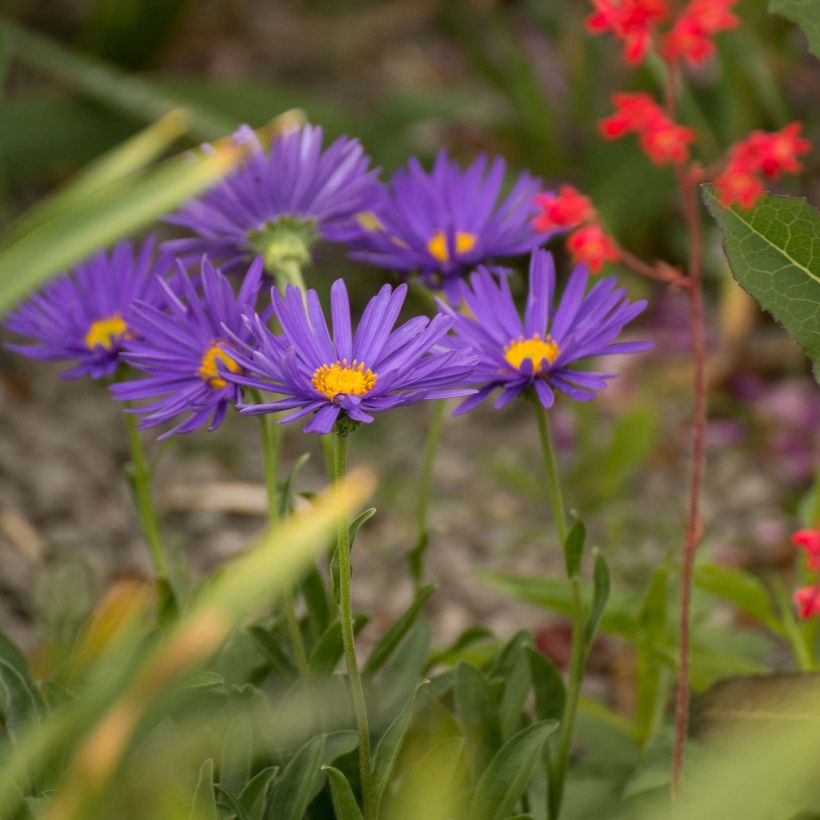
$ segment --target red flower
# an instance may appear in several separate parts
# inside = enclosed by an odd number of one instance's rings
[[[804,620],[815,615],[820,615],[820,586],[808,586],[796,590],[793,595],[793,600],[797,608],[799,617]]]
[[[753,207],[764,192],[764,188],[761,182],[755,175],[744,170],[742,166],[730,166],[715,179],[719,199],[724,205],[729,206],[736,203],[747,209]]]
[[[542,213],[538,214],[533,221],[534,228],[539,231],[547,232],[555,228],[571,227],[582,222],[594,213],[590,198],[581,194],[573,187],[569,185],[562,185],[557,195],[552,193],[539,194],[535,197],[537,205],[542,209]]]
[[[806,552],[808,568],[812,570],[820,570],[820,529],[803,529],[792,534],[791,540],[794,545]]]
[[[692,129],[678,125],[667,118],[656,123],[643,131],[640,137],[640,144],[651,160],[657,164],[662,164],[670,161],[677,164],[684,163],[688,158],[688,144],[694,140],[696,134]]]
[[[811,142],[799,136],[804,126],[799,122],[792,122],[779,131],[769,132],[757,131],[753,133],[749,139],[753,140],[759,159],[759,167],[763,174],[770,178],[775,179],[782,173],[799,173],[803,168],[797,157],[811,150]]]
[[[627,63],[633,65],[642,62],[651,43],[654,24],[666,18],[669,12],[666,0],[592,0],[595,10],[586,20],[586,28],[590,33],[597,34],[612,32],[615,36],[624,41],[624,56]]]
[[[576,230],[568,237],[566,245],[576,262],[585,262],[593,273],[599,273],[606,262],[617,261],[620,257],[618,246],[611,237],[606,234],[598,223],[591,223]]]
[[[699,65],[714,55],[715,49],[711,37],[720,31],[736,27],[741,21],[728,10],[738,0],[692,0],[674,23],[664,42],[663,55],[668,61],[675,61],[685,57],[692,65]]]

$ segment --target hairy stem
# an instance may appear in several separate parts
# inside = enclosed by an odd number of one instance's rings
[[[374,820],[375,798],[373,788],[370,747],[370,736],[366,703],[355,650],[355,642],[351,598],[351,568],[349,524],[346,516],[340,516],[337,527],[338,540],[337,545],[339,569],[340,600],[339,604],[343,643],[350,691],[359,739],[359,760],[364,813],[364,820]],[[338,484],[343,480],[346,472],[346,456],[348,431],[336,427],[333,432],[334,456],[333,480]]]

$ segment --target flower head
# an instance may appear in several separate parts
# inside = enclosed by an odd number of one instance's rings
[[[348,242],[362,231],[356,215],[371,208],[380,188],[376,170],[369,170],[369,160],[358,140],[341,137],[323,150],[322,128],[305,124],[276,137],[268,151],[263,148],[252,129],[245,125],[236,132],[233,139],[251,149],[249,158],[223,182],[199,198],[190,202],[168,220],[193,231],[197,236],[169,241],[166,245],[177,256],[198,259],[204,254],[223,263],[227,269],[262,254],[269,269],[292,260],[302,264],[308,261],[311,247],[318,238],[333,242]]]
[[[579,228],[569,235],[566,245],[575,262],[586,264],[592,273],[599,273],[607,262],[615,262],[621,257],[617,244],[603,229],[600,224],[593,222]]]
[[[666,0],[592,0],[595,10],[586,20],[586,26],[589,33],[598,34],[611,32],[624,42],[624,57],[627,64],[633,65],[641,63],[644,59],[652,41],[654,26],[668,16],[669,12]]]
[[[148,404],[128,409],[141,415],[140,428],[144,429],[163,424],[185,414],[183,419],[158,438],[163,439],[178,433],[188,433],[210,421],[209,431],[221,424],[228,406],[237,401],[239,388],[227,376],[238,373],[240,369],[226,336],[247,343],[252,336],[242,317],[254,312],[262,275],[262,260],[258,259],[249,267],[237,295],[226,278],[204,257],[196,283],[181,270],[179,274],[181,299],[166,287],[168,310],[164,311],[151,304],[137,302],[133,311],[133,326],[138,338],[129,342],[123,359],[146,376],[112,385],[114,397],[120,400],[153,400]]]
[[[737,27],[741,21],[729,10],[738,0],[691,0],[676,20],[664,40],[663,49],[663,56],[671,62],[685,57],[690,64],[696,66],[701,64],[714,55],[715,49],[712,37],[719,32]]]
[[[120,242],[108,253],[102,251],[76,266],[72,273],[62,275],[7,316],[4,323],[6,328],[31,340],[28,344],[7,344],[8,348],[33,359],[74,361],[75,366],[62,374],[65,379],[88,375],[97,380],[110,374],[118,367],[125,342],[135,334],[132,312],[135,299],[155,306],[164,300],[165,296],[158,279],[168,271],[169,259],[165,257],[153,262],[154,240],[150,237],[137,249],[129,242]]]
[[[729,206],[736,203],[747,209],[752,208],[765,191],[763,186],[757,176],[741,168],[730,166],[714,180],[720,201],[725,205]]]
[[[254,346],[245,346],[236,359],[247,375],[228,375],[236,384],[276,393],[281,397],[269,403],[241,406],[242,414],[261,414],[285,410],[295,411],[281,420],[287,422],[312,415],[305,432],[328,433],[341,415],[357,422],[372,423],[375,413],[429,399],[466,395],[474,391],[463,388],[476,362],[469,354],[440,347],[452,321],[441,314],[432,319],[420,315],[393,329],[407,293],[406,284],[393,289],[386,284],[369,302],[354,334],[352,328],[348,297],[344,281],[339,278],[331,288],[332,337],[316,292],[308,289],[304,299],[295,286],[288,286],[284,295],[272,291],[273,309],[284,335],[275,337],[259,319],[248,319],[246,325],[254,335]]]
[[[820,586],[813,585],[797,589],[793,595],[793,599],[798,611],[798,616],[804,620],[814,616],[820,615]]]
[[[544,407],[552,407],[555,388],[580,401],[592,400],[614,374],[575,369],[580,362],[592,357],[641,351],[652,347],[650,342],[616,342],[624,327],[646,307],[646,301],[629,302],[623,289],[617,289],[614,277],[603,279],[586,293],[588,275],[585,266],[577,266],[570,276],[559,303],[554,307],[555,276],[552,257],[545,251],[535,251],[531,258],[528,294],[523,319],[517,310],[506,277],[497,278],[484,268],[474,272],[462,288],[464,299],[471,315],[465,315],[441,303],[441,309],[453,318],[456,337],[450,343],[453,347],[474,353],[480,360],[473,377],[479,391],[464,401],[456,412],[463,413],[475,407],[497,388],[502,390],[495,403],[497,409],[531,388]]]
[[[572,227],[588,219],[594,212],[591,201],[587,196],[583,195],[570,185],[562,185],[557,194],[551,192],[537,195],[535,200],[541,211],[533,221],[535,229],[543,232]]]
[[[806,554],[808,568],[812,570],[820,570],[820,529],[804,529],[799,530],[792,534],[791,539],[793,545],[800,549],[804,550]]]
[[[513,256],[527,252],[546,241],[547,236],[532,225],[539,210],[535,198],[540,186],[538,180],[525,173],[521,174],[509,194],[503,198],[501,191],[506,166],[503,159],[497,157],[489,164],[483,155],[464,170],[441,150],[436,159],[432,170],[428,175],[415,158],[394,174],[379,206],[361,223],[369,229],[357,242],[359,250],[354,255],[363,261],[398,270],[418,270],[432,285],[457,289],[458,277],[475,265],[493,258]]]

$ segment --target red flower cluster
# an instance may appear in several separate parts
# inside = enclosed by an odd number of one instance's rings
[[[797,547],[804,550],[806,554],[808,569],[815,571],[820,571],[820,529],[804,529],[794,533],[791,538],[792,543]],[[806,619],[815,615],[820,615],[820,584],[815,584],[795,590],[793,599],[801,619]]]
[[[624,58],[629,65],[642,63],[651,44],[654,25],[668,17],[669,11],[666,0],[592,0],[595,10],[586,20],[586,27],[589,32],[595,34],[602,34],[610,31],[624,42]]]
[[[616,243],[603,229],[598,221],[595,210],[589,198],[581,194],[571,185],[563,185],[557,194],[549,193],[537,195],[536,202],[543,211],[534,218],[533,225],[536,230],[547,232],[557,228],[576,228],[567,239],[566,246],[575,262],[586,263],[592,273],[599,273],[606,262],[616,261],[621,257]]]
[[[776,180],[782,173],[799,173],[803,168],[797,157],[811,150],[811,142],[801,137],[802,123],[794,122],[775,132],[755,131],[730,149],[726,166],[715,181],[720,201],[727,205],[738,204],[746,209],[752,207],[763,193],[764,189],[760,175]]]
[[[623,92],[613,95],[614,113],[600,122],[600,129],[604,137],[611,140],[617,139],[628,133],[637,133],[642,148],[652,161],[657,164],[671,163],[680,164],[688,160],[688,144],[694,140],[696,134],[692,129],[676,124],[658,104],[646,92],[628,93]]]
[[[664,39],[662,51],[664,58],[671,62],[686,58],[691,65],[698,66],[714,55],[716,49],[711,38],[719,32],[737,27],[741,21],[729,10],[738,0],[692,0],[677,19]]]

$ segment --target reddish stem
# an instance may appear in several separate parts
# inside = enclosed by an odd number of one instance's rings
[[[688,278],[676,272],[671,266],[667,266],[660,264],[653,266],[646,263],[620,246],[619,248],[620,260],[629,268],[635,272],[648,278],[670,284],[677,287],[688,288],[690,283]]]

